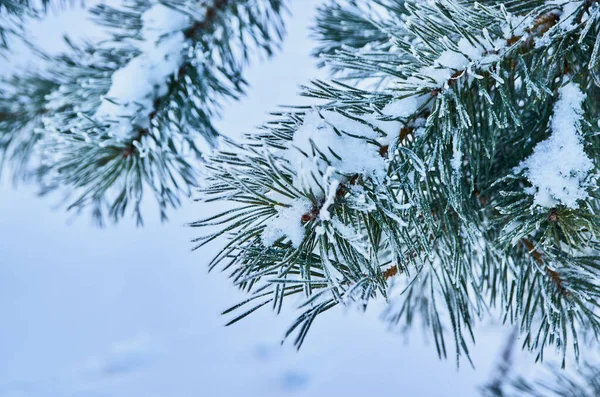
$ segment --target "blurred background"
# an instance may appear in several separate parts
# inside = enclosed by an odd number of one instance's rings
[[[196,231],[184,225],[216,211],[214,206],[191,201],[171,213],[168,224],[148,215],[144,228],[137,228],[132,220],[100,230],[87,217],[72,217],[55,208],[56,198],[37,198],[34,186],[14,186],[5,179],[0,181],[0,397],[33,396],[189,397],[194,396],[356,396],[361,395],[402,396],[478,396],[477,387],[488,381],[510,330],[489,324],[480,327],[473,353],[474,369],[463,359],[459,370],[453,355],[444,361],[438,359],[434,346],[416,330],[408,337],[386,329],[378,319],[384,304],[371,307],[367,313],[338,308],[319,318],[300,352],[289,342],[280,343],[295,314],[290,311],[277,317],[266,309],[226,329],[220,312],[244,298],[221,273],[207,273],[207,263],[220,247],[218,242],[200,251],[190,252]],[[229,103],[219,125],[222,134],[235,138],[263,123],[279,104],[298,104],[298,86],[316,77],[326,77],[309,54],[311,49],[310,26],[319,0],[291,0],[287,38],[281,52],[269,60],[248,68],[249,94],[237,103]],[[65,11],[53,11],[47,21],[32,26],[44,48],[64,49],[62,34],[74,36],[97,34],[82,9],[73,6]],[[33,67],[24,47],[17,58],[0,61],[0,72],[7,73],[19,68]]]

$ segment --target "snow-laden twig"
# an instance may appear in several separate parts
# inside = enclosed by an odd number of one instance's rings
[[[578,84],[571,82],[559,89],[559,97],[554,106],[554,112],[551,123],[551,133],[550,137],[536,146],[532,155],[520,164],[518,170],[524,169],[527,177],[534,187],[528,191],[535,196],[534,201],[536,205],[548,208],[561,204],[571,208],[578,208],[578,200],[584,200],[589,197],[587,190],[590,181],[589,173],[595,167],[592,161],[585,152],[582,137],[579,131],[581,121],[583,117],[583,103],[586,96],[581,90]]]

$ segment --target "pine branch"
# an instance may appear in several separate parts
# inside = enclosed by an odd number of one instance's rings
[[[315,308],[302,313],[292,329],[302,326],[297,342],[301,342],[321,308],[353,303],[365,308],[372,299],[388,299],[384,320],[405,330],[420,320],[427,332],[431,332],[439,355],[447,356],[450,334],[457,357],[469,357],[475,323],[497,306],[504,321],[517,325],[525,348],[536,351],[541,361],[548,346],[559,350],[565,359],[568,345],[578,354],[578,337],[582,329],[600,331],[597,309],[600,292],[599,237],[596,151],[600,146],[595,129],[600,103],[594,75],[600,6],[583,2],[431,1],[332,2],[322,7],[316,31],[328,66],[345,81],[315,81],[301,93],[313,99],[315,106],[288,109],[242,143],[231,142],[209,159],[205,200],[233,202],[234,210],[191,224],[197,227],[218,227],[216,232],[195,240],[201,246],[225,236],[230,241],[210,265],[229,271],[236,284],[255,297],[264,297],[280,311],[286,292],[305,295],[302,307]],[[339,27],[333,22],[343,14],[353,23]],[[569,150],[569,161],[562,161],[561,150]],[[556,169],[556,176],[538,177]],[[372,33],[361,37],[361,28]]]
[[[16,144],[26,138],[15,138],[29,124],[36,133],[9,158],[21,157],[23,164],[33,155],[43,157],[41,166],[26,172],[36,174],[44,194],[57,191],[64,195],[69,209],[80,211],[89,209],[100,224],[107,218],[115,222],[130,212],[141,223],[141,202],[148,193],[157,200],[162,220],[166,218],[168,208],[179,206],[183,197],[189,197],[193,188],[197,186],[203,146],[215,144],[218,134],[213,122],[220,114],[223,99],[237,99],[244,93],[243,66],[260,53],[271,55],[284,35],[281,14],[284,10],[283,0],[248,0],[199,2],[195,0],[155,2],[132,0],[119,9],[103,5],[90,10],[95,22],[103,25],[113,36],[108,40],[76,46],[71,43],[72,53],[48,58],[49,68],[41,73],[6,81],[5,107],[12,112],[14,122],[5,129],[0,124],[0,132]],[[30,91],[36,106],[24,112],[16,108],[17,83],[32,87],[50,87],[50,91]]]
[[[183,34],[186,39],[192,39],[196,37],[201,37],[202,34],[212,34],[211,27],[219,13],[224,11],[230,0],[216,0],[212,5],[206,8],[205,17],[202,21],[197,21],[190,27],[184,30]],[[167,91],[164,95],[158,97],[154,100],[153,107],[149,115],[149,125],[152,125],[154,119],[163,109],[167,107],[172,97],[176,92],[178,88],[182,85],[185,78],[188,74],[188,69],[191,68],[191,64],[187,62],[181,65],[169,83]],[[138,134],[124,150],[123,155],[126,158],[136,153],[136,146],[139,146],[143,137],[149,133],[148,128],[143,128],[138,130]]]

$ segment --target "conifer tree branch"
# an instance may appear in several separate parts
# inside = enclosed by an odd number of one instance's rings
[[[276,119],[241,143],[231,143],[211,157],[207,167],[206,201],[233,201],[234,210],[191,224],[197,227],[217,227],[217,232],[195,240],[201,246],[226,235],[231,237],[224,251],[210,264],[230,271],[235,283],[255,297],[266,297],[279,311],[288,289],[302,284],[306,308],[359,302],[362,308],[377,297],[389,301],[384,317],[390,324],[410,328],[419,315],[427,331],[432,333],[439,356],[447,356],[450,334],[457,357],[467,357],[475,323],[494,306],[500,309],[504,321],[517,324],[525,346],[543,360],[545,348],[558,348],[565,358],[567,347],[572,345],[578,358],[578,335],[583,327],[600,331],[597,309],[600,286],[598,247],[600,227],[595,215],[599,206],[595,183],[598,166],[592,154],[599,143],[594,132],[599,107],[593,71],[600,7],[579,2],[531,0],[526,2],[437,0],[432,2],[378,0],[370,2],[350,1],[323,5],[317,31],[327,65],[344,81],[314,81],[302,94],[314,99],[315,106],[295,108],[275,114]],[[320,310],[304,312],[292,328],[302,327],[296,343],[300,343]],[[249,305],[246,314],[267,303],[252,298],[237,310]],[[354,22],[339,28],[332,21],[345,14]],[[559,151],[567,147],[573,159],[562,163]],[[378,32],[360,37],[362,28]]]
[[[210,28],[219,13],[224,12],[230,0],[215,0],[213,4],[209,5],[206,9],[204,19],[200,21],[195,21],[192,26],[184,30],[183,34],[186,39],[193,39],[204,34],[212,34]],[[187,71],[192,65],[188,62],[184,62],[173,76],[168,84],[167,92],[163,95],[156,98],[153,103],[151,111],[149,115],[149,125],[152,125],[154,119],[163,108],[167,106],[178,87],[181,87],[183,81],[187,75]],[[149,133],[148,128],[140,128],[137,136],[133,138],[132,142],[123,150],[123,156],[126,158],[136,153],[136,144],[139,146],[143,137]]]
[[[0,123],[0,132],[11,144],[12,149],[4,149],[6,158],[21,159],[24,165],[35,147],[34,157],[41,156],[41,166],[19,168],[37,176],[43,194],[59,191],[74,211],[91,210],[95,219],[101,223],[107,218],[115,222],[130,211],[141,224],[141,201],[148,193],[156,199],[163,220],[169,207],[177,207],[198,183],[202,147],[214,145],[218,134],[212,120],[220,115],[222,99],[238,99],[246,90],[242,70],[249,60],[263,54],[270,55],[283,37],[282,13],[285,9],[284,0],[139,1],[126,0],[123,7],[117,8],[101,5],[90,11],[94,19],[111,33],[110,39],[71,47],[73,52],[55,57],[46,57],[49,67],[41,73],[16,77],[3,82],[6,89],[0,99],[0,110],[12,113],[13,123]],[[22,109],[17,101],[18,85],[28,88],[35,105]],[[35,87],[49,87],[46,91],[34,91]],[[35,133],[28,135],[27,124]]]

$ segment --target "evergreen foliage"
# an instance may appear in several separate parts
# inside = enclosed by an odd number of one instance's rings
[[[130,211],[141,224],[142,218],[140,206],[145,193],[154,196],[159,206],[161,217],[166,218],[168,208],[178,206],[182,196],[190,195],[197,182],[202,160],[202,148],[214,145],[218,133],[213,124],[225,100],[236,99],[243,95],[246,85],[242,73],[245,65],[260,54],[271,55],[283,36],[282,14],[285,0],[187,0],[175,1],[127,0],[119,8],[101,4],[91,10],[92,18],[110,33],[110,37],[98,43],[71,44],[72,51],[58,56],[45,55],[42,49],[38,49],[47,65],[43,70],[20,73],[1,82],[0,99],[0,162],[9,163],[16,179],[34,176],[42,187],[42,193],[59,190],[70,210],[91,210],[99,224],[107,218],[117,221]]]
[[[365,309],[374,299],[388,302],[382,320],[405,331],[420,325],[432,338],[440,356],[468,357],[477,324],[492,315],[516,326],[519,343],[542,361],[547,348],[557,349],[564,359],[580,356],[580,345],[598,343],[600,283],[600,194],[598,190],[600,142],[600,1],[585,0],[328,0],[320,7],[313,33],[320,64],[332,71],[330,81],[315,80],[301,91],[314,105],[283,108],[260,130],[237,142],[220,137],[213,123],[223,103],[244,94],[243,67],[257,55],[270,55],[282,38],[285,0],[125,0],[122,6],[99,5],[91,10],[92,19],[110,34],[104,41],[70,45],[70,52],[56,56],[34,48],[46,67],[24,71],[0,81],[0,170],[17,180],[35,178],[44,193],[60,191],[69,210],[89,210],[100,224],[107,218],[115,222],[130,212],[142,223],[141,202],[148,193],[157,201],[162,218],[203,180],[201,201],[227,203],[228,210],[190,224],[204,233],[195,242],[197,248],[226,236],[227,242],[209,266],[228,272],[236,286],[247,292],[248,299],[226,311],[233,323],[268,305],[278,312],[292,300],[300,312],[287,334],[300,348],[317,316],[339,305],[353,305]],[[484,390],[485,395],[598,395],[597,372],[586,360],[581,380],[555,368],[556,383],[533,382],[499,371],[506,381],[494,383]],[[0,0],[0,55],[10,56],[8,34],[28,39],[23,20],[40,17],[46,1]],[[221,140],[221,148],[209,155],[202,151]]]
[[[328,2],[321,7],[314,34],[319,41],[316,52],[335,75],[331,81],[315,81],[301,92],[315,101],[313,107],[290,107],[278,113],[260,132],[248,134],[242,142],[229,142],[208,161],[202,200],[230,202],[230,210],[192,224],[208,233],[196,240],[198,248],[225,235],[229,242],[210,264],[229,273],[235,284],[249,294],[248,299],[227,311],[234,323],[265,305],[279,311],[296,295],[300,314],[287,333],[300,347],[317,316],[338,305],[354,304],[364,308],[376,298],[389,302],[383,317],[391,326],[410,329],[418,322],[431,334],[440,356],[446,357],[450,349],[466,358],[474,341],[473,330],[481,319],[493,315],[517,326],[523,348],[536,352],[541,361],[548,347],[579,357],[579,336],[584,330],[595,337],[600,330],[598,311],[600,288],[598,165],[600,97],[600,4],[595,0],[577,1],[348,0]]]

